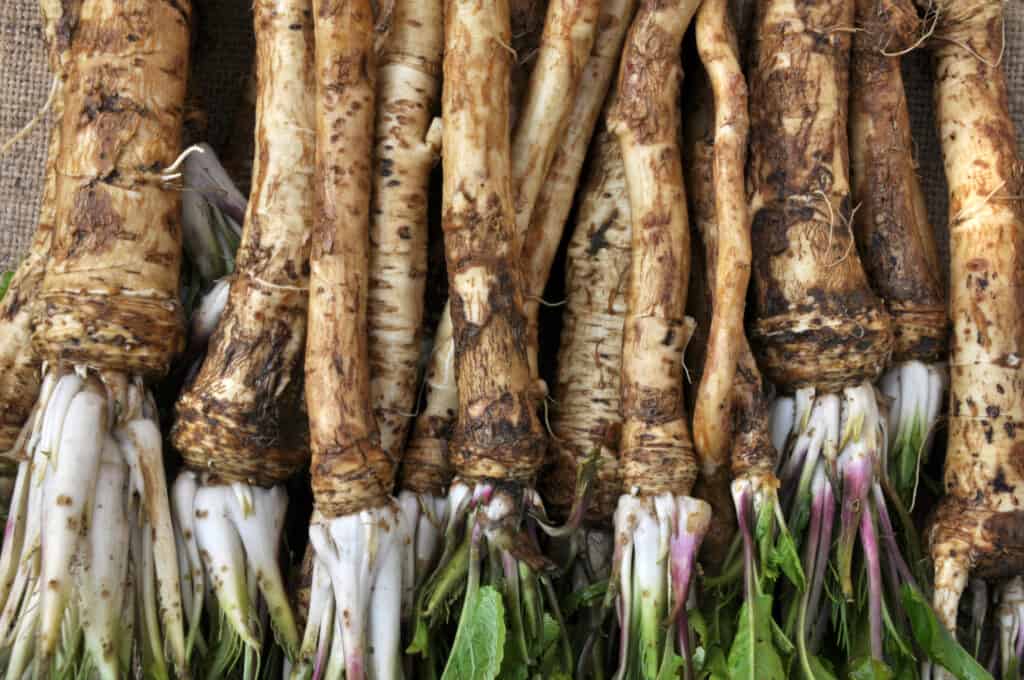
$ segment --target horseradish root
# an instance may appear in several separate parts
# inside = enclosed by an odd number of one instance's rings
[[[1022,290],[1019,279],[1024,255],[1024,183],[1014,127],[1007,108],[1007,84],[1001,61],[1004,44],[1003,4],[994,0],[966,5],[946,1],[938,4],[937,40],[932,47],[936,79],[935,106],[950,201],[950,313],[953,324],[950,359],[950,402],[944,497],[940,500],[928,538],[935,571],[933,602],[940,619],[949,630],[955,632],[958,604],[969,577],[991,581],[1019,575],[1024,567],[1020,509],[1024,492],[1020,471],[1024,384],[1021,380]]]
[[[178,301],[181,248],[178,193],[164,184],[159,170],[169,167],[179,152],[188,60],[190,4],[88,0],[77,5],[44,6],[48,29],[54,28],[51,60],[63,81],[56,161],[55,217],[50,259],[41,288],[33,345],[47,367],[22,454],[0,566],[0,644],[8,677],[59,675],[85,665],[104,678],[125,677],[134,655],[154,677],[168,677],[167,656],[179,677],[189,676],[180,594],[181,584],[155,409],[143,380],[162,377],[183,341],[183,315]]]
[[[683,35],[699,5],[695,0],[669,2],[643,1],[627,36],[620,66],[615,99],[609,114],[609,130],[618,137],[629,197],[632,253],[624,322],[620,389],[623,420],[620,449],[624,494],[620,497],[614,517],[615,549],[613,580],[617,580],[619,623],[622,629],[618,677],[655,678],[664,667],[692,669],[693,643],[687,613],[691,582],[695,577],[697,553],[710,521],[711,509],[704,501],[689,497],[697,472],[683,393],[683,356],[694,325],[685,315],[690,259],[689,229],[678,137],[680,122],[677,101],[682,75],[679,53]]]
[[[217,633],[204,662],[216,664],[231,649],[242,649],[221,673],[240,660],[248,673],[265,640],[258,613],[267,609],[274,635],[291,661],[298,654],[299,636],[278,563],[287,498],[283,483],[303,465],[308,454],[304,419],[298,415],[308,296],[308,260],[313,211],[312,171],[314,154],[312,32],[308,1],[259,1],[255,6],[258,81],[255,158],[251,193],[245,212],[243,233],[225,307],[211,339],[200,371],[177,401],[173,443],[182,454],[186,468],[175,483],[175,505],[182,531],[179,540],[188,547],[190,580],[188,593],[190,637],[198,635],[205,618],[207,631]],[[258,588],[246,586],[254,574]]]
[[[396,680],[401,677],[401,610],[410,537],[403,512],[391,496],[396,462],[381,444],[370,398],[370,365],[367,346],[367,292],[369,288],[370,202],[377,65],[374,48],[374,15],[370,0],[313,0],[316,41],[316,215],[311,262],[310,317],[306,356],[306,400],[309,407],[313,458],[311,468],[315,507],[309,533],[314,552],[311,597],[318,611],[310,610],[302,646],[302,662],[293,676],[309,673],[356,680]]]

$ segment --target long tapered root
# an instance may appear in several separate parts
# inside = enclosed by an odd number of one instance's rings
[[[411,535],[404,513],[396,503],[327,520],[321,517],[314,518],[310,528],[310,537],[315,553],[311,605],[298,663],[292,671],[292,678],[313,677],[343,677],[347,680],[396,680],[401,677],[401,606],[403,598],[406,551]]]

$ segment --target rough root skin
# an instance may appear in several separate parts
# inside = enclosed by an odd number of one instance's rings
[[[563,323],[552,422],[551,470],[538,481],[547,507],[554,517],[564,518],[573,504],[578,465],[596,452],[598,457],[595,493],[586,514],[589,521],[609,524],[621,491],[618,448],[622,424],[620,409],[620,374],[623,324],[626,311],[626,290],[631,259],[631,226],[625,172],[617,139],[605,129],[596,135],[594,156],[569,248],[566,281],[568,297]]]
[[[1020,311],[1024,302],[1024,288],[1019,284],[1024,255],[1024,177],[1014,127],[1007,109],[1007,84],[1001,61],[1004,39],[1003,5],[997,0],[966,4],[945,1],[937,3],[939,22],[935,31],[945,39],[935,43],[932,56],[936,75],[935,104],[950,199],[950,306],[953,325],[950,365],[951,380],[948,446],[944,475],[946,493],[936,511],[929,539],[935,571],[934,604],[944,624],[955,631],[957,604],[969,576],[991,580],[1020,573],[1024,566],[1024,468],[1021,463],[1024,446],[1024,381],[1021,377],[1024,335]]]
[[[370,397],[370,368],[367,345],[367,311],[370,191],[376,76],[372,6],[368,0],[318,0],[314,2],[316,41],[317,116],[316,211],[312,257],[309,333],[306,356],[306,401],[309,406],[313,457],[311,469],[313,491],[317,509],[328,520],[389,504],[396,463],[380,445]]]
[[[442,0],[397,0],[394,4],[389,31],[378,61],[377,92],[378,99],[370,233],[370,272],[368,305],[369,357],[371,364],[371,391],[382,447],[393,458],[400,458],[413,413],[416,406],[424,290],[427,278],[428,194],[431,170],[439,156],[440,129],[434,116],[439,104],[443,35]],[[414,460],[409,469],[419,467]]]
[[[525,483],[533,478],[544,459],[544,439],[531,391],[521,277],[513,248],[515,227],[510,170],[508,81],[511,67],[509,4],[504,0],[447,0],[445,8],[446,46],[444,61],[443,109],[445,113],[443,149],[444,177],[442,214],[448,272],[458,394],[458,418],[451,438],[451,461],[460,475],[470,480],[499,479]]]
[[[458,407],[458,391],[455,374],[455,350],[452,337],[451,317],[446,305],[434,338],[434,342],[424,380],[424,404],[421,412],[416,419],[403,461],[401,488],[421,494],[444,495],[452,479],[453,471],[448,456],[448,443],[454,424]]]
[[[141,0],[113,4],[96,0],[82,3],[63,40],[70,41],[58,72],[63,79],[60,153],[54,169],[61,179],[56,194],[56,227],[40,296],[40,317],[32,340],[37,353],[44,358],[147,375],[163,375],[184,341],[179,285],[181,249],[178,194],[161,182],[159,171],[173,162],[179,151],[189,52],[190,2],[152,3]]]
[[[847,152],[847,109],[849,56],[854,3],[848,0],[830,0],[809,5],[786,0],[759,2],[750,76],[752,240],[760,245],[754,250],[753,265],[756,317],[752,330],[754,345],[768,378],[786,393],[807,386],[831,392],[878,377],[893,347],[888,315],[870,288],[854,246]]]
[[[314,89],[312,21],[302,0],[281,3],[259,0],[255,6],[259,79],[254,176],[228,302],[197,377],[177,401],[173,441],[191,469],[217,475],[224,482],[239,482],[271,487],[289,478],[308,458],[307,427],[301,411],[301,371],[307,319],[310,235],[313,218],[314,108],[311,94]]]
[[[629,193],[632,228],[632,256],[623,342],[621,391],[623,427],[620,450],[624,487],[643,496],[667,493],[684,496],[690,493],[697,472],[682,390],[684,351],[693,329],[693,321],[685,316],[690,259],[689,228],[677,132],[679,125],[677,98],[682,76],[679,48],[684,33],[699,4],[691,0],[664,3],[645,2],[639,10],[627,36],[619,72],[616,97],[609,114],[609,128],[619,140]]]
[[[595,27],[585,23],[580,24],[580,31],[597,31],[587,39],[592,40],[589,56],[580,67],[582,71],[574,77],[578,83],[573,104],[560,135],[560,139],[533,205],[528,228],[522,242],[521,266],[524,270],[527,295],[525,303],[532,365],[535,374],[538,337],[538,321],[542,295],[568,219],[584,162],[590,148],[600,148],[601,143],[594,138],[594,131],[602,117],[605,100],[615,74],[622,45],[636,6],[636,0],[609,0],[601,3]],[[617,490],[610,496],[607,517],[613,511]],[[517,201],[517,218],[522,216]],[[573,55],[579,59],[579,53],[574,51]]]
[[[911,45],[922,29],[915,8],[910,0],[856,0],[856,19],[859,30],[853,36],[850,100],[850,155],[854,205],[858,206],[853,222],[859,253],[874,290],[884,301],[892,320],[894,338],[893,361],[916,360],[929,363],[946,359],[947,331],[945,293],[934,239],[916,169],[906,96],[898,56],[890,56]]]

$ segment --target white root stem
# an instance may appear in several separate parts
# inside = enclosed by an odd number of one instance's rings
[[[880,380],[880,387],[890,403],[886,418],[888,451],[885,469],[889,471],[897,490],[903,495],[909,510],[913,507],[918,487],[920,466],[930,449],[943,401],[943,396],[948,380],[944,367],[935,364],[927,365],[921,362],[911,360],[892,367]]]
[[[106,428],[106,403],[103,395],[94,385],[80,390],[70,402],[66,417],[60,427],[53,427],[54,438],[60,432],[59,444],[52,450],[44,497],[42,547],[42,595],[38,649],[39,663],[47,663],[56,652],[60,637],[60,627],[72,590],[71,567],[81,534],[88,523],[88,513],[92,507]]]
[[[97,481],[91,520],[96,527],[104,527],[104,531],[90,532],[81,546],[82,558],[79,575],[79,590],[81,619],[85,640],[92,662],[96,665],[99,676],[105,680],[117,680],[121,675],[119,651],[123,643],[121,622],[128,579],[128,549],[130,537],[129,521],[124,502],[128,471],[122,455],[115,440],[108,435],[105,440]]]
[[[152,545],[154,576],[158,587],[161,634],[175,667],[182,673],[187,667],[187,659],[181,599],[181,579],[167,485],[164,472],[161,434],[156,422],[147,418],[137,418],[126,423],[114,432],[129,467],[133,493],[139,504],[138,520]],[[145,417],[145,398],[140,391],[130,389],[129,394],[137,392],[136,397],[144,407],[140,410]],[[157,606],[153,600],[149,606]]]
[[[796,424],[796,404],[792,397],[784,396],[773,400],[769,417],[769,426],[771,440],[776,451],[781,452],[785,450],[786,444]]]
[[[294,665],[289,675],[292,679],[308,677],[310,673],[317,678],[323,677],[322,672],[329,657],[334,629],[334,602],[330,577],[324,564],[318,560],[314,560],[310,590],[310,602],[307,617],[307,624],[300,651],[300,662]]]
[[[677,631],[688,604],[696,556],[711,521],[711,507],[701,500],[664,494],[649,499],[626,494],[620,497],[614,519],[616,538],[616,567],[619,589],[617,606],[622,634],[619,669],[614,677],[619,680],[636,675],[655,677],[667,646],[674,646],[688,635],[688,631]],[[674,652],[681,655],[686,651],[675,647]]]
[[[998,630],[998,641],[1002,672],[1007,675],[1012,667],[1019,667],[1020,660],[1018,645],[1024,626],[1024,619],[1020,618],[1024,610],[1024,578],[1017,576],[1008,580],[1001,585],[999,594],[1000,602],[997,610]]]
[[[183,677],[188,675],[182,640],[173,627],[181,622],[177,550],[167,507],[159,429],[153,421],[155,410],[140,381],[110,374],[103,383],[82,366],[68,372],[47,367],[43,390],[31,426],[17,480],[8,533],[0,563],[3,580],[0,601],[0,652],[7,660],[7,677],[20,677],[23,672],[60,672],[86,667],[102,678],[124,677],[138,643],[146,649],[137,653],[153,660],[155,677],[165,676],[164,655],[167,649]],[[134,607],[144,616],[145,642],[134,638]]]
[[[396,502],[384,506],[330,519],[315,516],[310,528],[310,538],[315,554],[313,596],[330,597],[331,607],[312,604],[303,641],[303,668],[315,667],[326,671],[324,677],[330,678],[343,672],[344,680],[398,680],[401,676],[401,612],[404,589],[403,578],[408,555],[406,548],[412,537],[405,515]],[[330,593],[324,593],[323,573],[330,582]],[[329,646],[329,659],[323,660],[322,651]],[[334,614],[330,619],[322,615],[332,608]],[[306,656],[315,649],[316,659]],[[324,626],[335,628],[330,633]]]
[[[287,493],[280,485],[268,489],[236,483],[231,486],[235,493],[236,504],[230,505],[231,517],[241,539],[246,555],[248,568],[254,573],[258,593],[262,595],[278,640],[289,658],[295,658],[299,645],[298,630],[294,619],[278,561],[278,554],[288,501]],[[245,505],[239,499],[244,495],[248,500]]]
[[[397,500],[405,518],[406,525],[412,533],[411,541],[407,547],[408,554],[405,560],[403,581],[406,585],[402,607],[403,615],[408,616],[413,612],[415,591],[432,572],[440,556],[443,545],[444,529],[448,519],[448,502],[446,497],[427,493],[419,494],[406,490],[400,492]]]
[[[231,520],[231,504],[235,500],[229,487],[205,487],[198,491],[195,498],[195,532],[206,572],[209,576],[222,615],[231,629],[241,638],[245,645],[255,648],[260,646],[260,635],[254,609],[248,598],[245,565],[245,553],[242,542]]]
[[[195,530],[195,499],[200,485],[195,473],[185,470],[178,475],[172,490],[172,505],[175,515],[175,528],[179,550],[179,567],[182,578],[182,596],[188,628],[186,643],[186,654],[190,653],[195,643],[201,621],[206,583],[205,575]]]

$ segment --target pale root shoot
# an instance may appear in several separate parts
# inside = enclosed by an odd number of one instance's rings
[[[228,279],[219,279],[201,299],[194,311],[190,323],[190,336],[189,345],[192,349],[206,346],[218,324],[228,301],[230,289],[230,283]]]
[[[890,401],[886,421],[888,436],[888,453],[883,470],[887,473],[894,490],[908,510],[913,509],[920,478],[920,467],[927,460],[940,414],[948,377],[943,366],[934,364],[927,365],[913,359],[892,367],[880,380],[880,389]]]
[[[134,652],[151,662],[152,677],[169,677],[164,656],[171,658],[179,675],[187,678],[188,672],[181,617],[177,552],[171,526],[161,450],[162,442],[153,405],[140,380],[110,373],[101,381],[83,366],[71,371],[47,369],[43,390],[19,468],[0,566],[4,578],[0,598],[0,652],[7,660],[5,677],[20,678],[31,669],[38,674],[86,668],[103,679],[125,676]],[[135,607],[144,621],[135,627]]]
[[[410,553],[406,559],[406,572],[405,579],[407,590],[403,600],[403,617],[412,613],[414,592],[430,574],[436,565],[441,553],[448,514],[448,501],[446,497],[428,493],[420,493],[404,490],[399,493],[398,502],[405,517],[406,525],[412,531],[411,540],[407,548]]]
[[[180,472],[173,489],[177,541],[182,561],[182,593],[189,631],[186,646],[190,651],[200,639],[198,633],[203,615],[206,583],[211,586],[216,601],[210,603],[209,617],[219,616],[218,639],[212,654],[213,663],[231,656],[229,666],[238,661],[241,643],[245,648],[245,660],[251,665],[259,656],[265,642],[260,620],[263,611],[268,614],[277,641],[289,660],[295,660],[299,646],[299,635],[289,602],[278,558],[288,498],[281,486],[266,488],[243,483],[212,483],[193,471]],[[252,669],[255,674],[258,662]]]
[[[343,678],[347,680],[397,680],[402,677],[401,610],[404,588],[403,577],[411,534],[405,515],[396,502],[332,519],[315,516],[310,527],[310,538],[315,554],[310,610],[298,662],[292,671],[292,678]]]
[[[998,656],[1002,678],[1018,678],[1024,659],[1024,577],[1014,576],[1001,585],[999,591],[999,603],[996,615],[998,630]]]
[[[706,502],[688,497],[678,497],[668,493],[650,498],[627,495],[621,496],[614,516],[615,536],[615,563],[612,574],[618,586],[617,606],[621,628],[620,649],[620,665],[615,676],[617,680],[635,677],[657,677],[661,668],[680,657],[684,666],[692,671],[691,647],[687,616],[688,601],[699,548],[710,523],[711,509]]]

